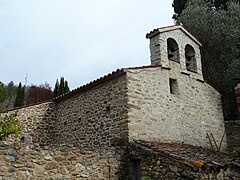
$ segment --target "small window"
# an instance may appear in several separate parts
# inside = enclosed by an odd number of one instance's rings
[[[197,72],[197,66],[195,54],[195,50],[194,49],[191,45],[187,44],[185,48],[185,54],[186,68],[188,71]]]
[[[167,47],[168,55],[168,59],[176,62],[179,62],[179,50],[177,42],[173,39],[172,38],[168,38],[167,41]]]
[[[170,90],[171,95],[172,94],[176,94],[177,92],[178,87],[177,84],[177,80],[175,79],[171,79],[169,80]]]

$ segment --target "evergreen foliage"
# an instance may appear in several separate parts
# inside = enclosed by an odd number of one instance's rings
[[[5,140],[11,135],[13,134],[17,135],[21,133],[21,129],[19,125],[19,122],[16,116],[16,115],[11,114],[13,115],[7,115],[3,118],[0,119],[0,141]]]
[[[14,107],[18,107],[24,105],[24,100],[25,92],[25,88],[26,87],[22,86],[21,82],[20,82],[17,89],[17,93],[14,105]]]
[[[56,97],[60,95],[64,94],[70,91],[68,84],[68,82],[64,80],[64,77],[61,77],[60,80],[60,85],[58,79],[56,81],[54,91],[53,90],[54,97]]]
[[[0,84],[0,103],[4,101],[6,99],[7,93],[6,95],[6,90],[3,83],[1,81]]]
[[[53,93],[55,98],[56,97],[57,97],[59,93],[59,85],[60,87],[59,82],[57,78],[54,89]]]
[[[216,8],[212,7],[207,3],[203,0],[190,0],[187,4],[180,17],[177,21],[182,23],[191,33],[201,41],[203,46],[201,50],[202,54],[202,62],[204,78],[223,95],[223,107],[225,119],[228,120],[237,119],[238,115],[236,107],[234,88],[236,86],[236,82],[232,78],[240,78],[240,50],[239,46],[240,38],[240,12],[239,14],[240,5],[238,1],[230,1],[226,3],[226,7],[220,8]]]
[[[0,111],[11,108],[15,107],[14,106],[14,104],[16,96],[17,86],[14,85],[13,81],[10,82],[6,85],[4,85],[4,88],[6,92],[5,96],[6,95],[5,99],[1,102],[0,103]]]
[[[12,81],[10,81],[6,87],[7,93],[7,98],[5,108],[13,108],[14,106],[14,102],[16,98],[17,86],[13,84],[15,83]]]
[[[186,8],[188,0],[173,0],[173,4],[172,5],[174,9],[175,14],[173,15],[173,19],[177,20],[176,19],[181,16],[182,11]],[[205,4],[207,4],[211,7],[215,8],[216,9],[224,8],[227,9],[227,8],[226,4],[232,0],[204,0],[205,2]],[[237,1],[240,2],[240,0]]]

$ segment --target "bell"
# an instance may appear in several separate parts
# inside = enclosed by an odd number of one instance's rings
[[[174,55],[170,49],[168,49],[168,59],[172,58]]]

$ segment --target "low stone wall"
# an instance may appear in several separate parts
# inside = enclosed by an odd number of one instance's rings
[[[73,180],[78,179],[100,180],[109,179],[118,179],[123,172],[120,172],[121,166],[124,166],[121,161],[121,160],[117,158],[117,153],[114,149],[105,151],[98,152],[86,151],[81,151],[79,148],[71,146],[52,147],[46,146],[39,146],[39,144],[8,143],[4,142],[0,142],[0,179],[16,179],[20,180],[33,179],[69,179]]]
[[[207,172],[203,172],[196,170],[192,168],[179,163],[168,161],[167,161],[163,158],[155,156],[149,156],[148,154],[148,157],[143,157],[140,164],[142,172],[141,171],[141,176],[144,177],[148,177],[152,180],[156,180],[161,179],[171,180],[176,179],[176,180],[193,179],[216,179],[214,180],[224,179],[224,175],[223,171],[219,170],[220,171],[213,170],[206,173]]]
[[[229,150],[233,151],[237,151],[240,152],[240,120],[233,120],[231,121],[225,121],[226,133],[228,145]]]
[[[14,141],[19,141],[22,137],[22,141],[25,136],[26,136],[32,140],[30,141],[36,142],[40,144],[50,144],[51,140],[53,136],[52,131],[54,129],[55,123],[54,119],[55,119],[54,107],[54,103],[52,102],[47,102],[43,103],[24,107],[11,110],[6,113],[1,114],[2,117],[8,113],[11,114],[16,114],[20,122],[21,127],[22,129],[22,133],[20,137],[20,138],[14,139]]]
[[[213,169],[206,171],[197,170],[179,163],[175,162],[168,161],[165,159],[155,155],[148,155],[142,156],[141,154],[141,161],[140,165],[141,169],[141,177],[150,180],[157,180],[161,179],[172,180],[174,179],[179,180],[192,179],[207,180],[205,179],[211,180],[236,179],[236,180],[240,178],[240,176],[239,172],[240,168],[231,167],[222,169]]]
[[[235,162],[234,163],[234,158],[230,158],[228,163],[224,164],[219,164],[215,162],[211,165],[206,165],[200,161],[194,160],[188,160],[178,159],[176,153],[171,153],[167,154],[159,152],[155,149],[151,149],[143,147],[137,146],[133,143],[131,143],[130,148],[130,175],[130,179],[134,179],[155,180],[164,179],[168,180],[173,179],[179,180],[192,179],[206,180],[205,179],[211,180],[236,179],[240,179],[240,164]],[[180,149],[178,153],[183,153]],[[187,152],[185,156],[189,158]],[[240,160],[238,158],[237,162]]]

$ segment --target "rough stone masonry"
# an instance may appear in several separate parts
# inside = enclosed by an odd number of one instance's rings
[[[227,147],[221,101],[221,95],[213,88],[203,80],[201,69],[200,43],[181,26],[172,26],[156,29],[146,36],[150,38],[151,66],[146,66],[120,69],[48,102],[37,104],[8,111],[8,113],[17,113],[24,133],[19,137],[0,144],[0,178],[4,179],[12,177],[22,179],[110,179],[130,179],[129,173],[131,157],[129,153],[129,142],[140,140],[167,143],[182,143],[211,149],[211,144],[207,138],[207,133],[213,135],[216,145],[221,151],[225,151]]]

